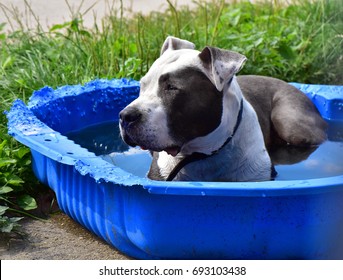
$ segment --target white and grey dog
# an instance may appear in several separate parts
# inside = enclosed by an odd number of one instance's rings
[[[326,139],[326,124],[311,101],[302,93],[292,86],[278,79],[258,76],[235,76],[246,61],[246,57],[238,53],[207,46],[199,53],[192,42],[168,36],[162,47],[161,55],[153,64],[149,71],[141,80],[140,96],[120,112],[120,129],[123,140],[130,146],[137,146],[152,151],[153,158],[148,177],[155,180],[220,181],[258,181],[271,179],[273,167],[267,148],[274,145],[285,144],[300,146],[318,145]]]

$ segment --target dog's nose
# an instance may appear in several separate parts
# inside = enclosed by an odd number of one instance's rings
[[[128,107],[124,109],[119,113],[120,121],[121,124],[124,128],[131,124],[140,120],[142,116],[141,112],[136,108],[134,107]]]

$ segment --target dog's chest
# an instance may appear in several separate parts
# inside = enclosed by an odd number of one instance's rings
[[[173,170],[178,163],[182,159],[179,157],[173,157],[169,155],[165,152],[161,152],[158,154],[157,165],[158,166],[160,175],[165,179],[166,179]]]
[[[174,180],[179,181],[195,181],[193,180],[202,181],[236,181],[237,177],[233,178],[237,172],[234,172],[236,168],[234,164],[228,165],[227,163],[231,161],[230,154],[228,154],[224,151],[218,154],[213,155],[208,158],[194,161],[189,163],[182,168],[175,176]],[[170,175],[181,161],[183,157],[173,157],[164,152],[160,152],[158,156],[157,163],[159,170],[160,175],[165,179]]]

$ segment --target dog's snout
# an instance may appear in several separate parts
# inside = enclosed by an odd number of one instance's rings
[[[125,127],[140,120],[142,116],[141,112],[136,108],[134,107],[127,107],[119,113],[120,121],[122,126]]]

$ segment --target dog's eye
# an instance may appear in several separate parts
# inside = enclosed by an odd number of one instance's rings
[[[173,91],[178,90],[178,88],[170,84],[167,84],[166,86],[166,90],[169,91]]]

